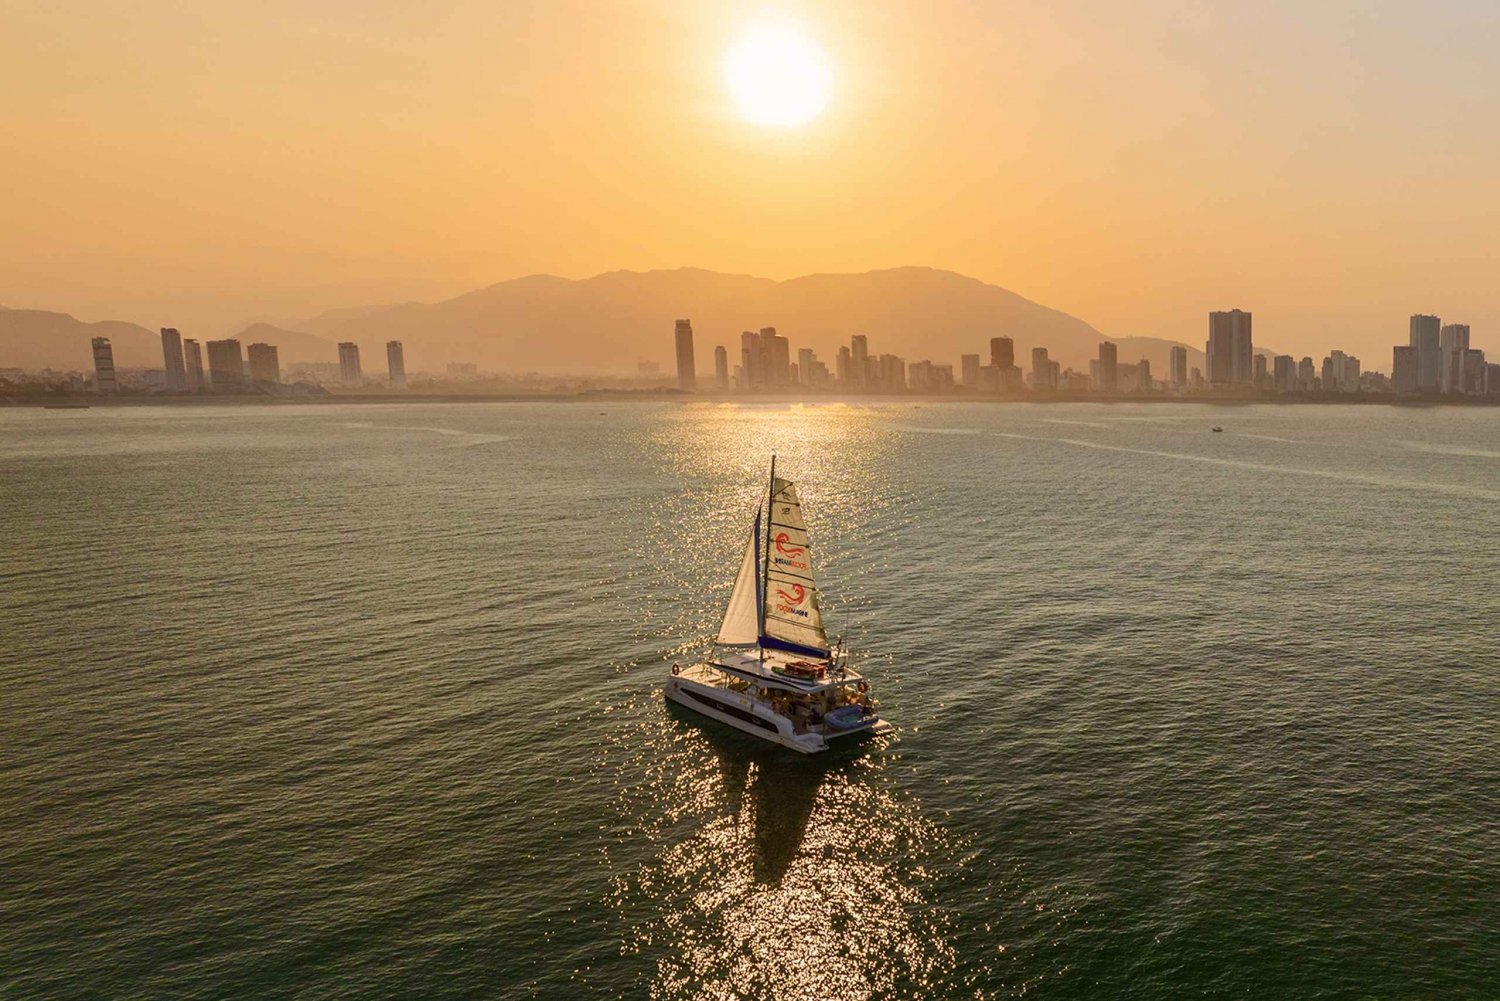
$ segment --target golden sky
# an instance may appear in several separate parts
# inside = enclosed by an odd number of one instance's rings
[[[1500,355],[1500,91],[1495,82],[1500,3],[1343,0],[1206,4],[1182,0],[953,3],[808,2],[775,5],[652,0],[450,3],[336,0],[0,2],[0,99],[8,141],[0,161],[0,303],[217,333],[255,317],[291,321],[329,307],[443,297],[532,272],[582,277],[609,270],[693,266],[774,277],[917,264],[954,269],[1079,316],[1111,336],[1154,335],[1201,343],[1210,308],[1253,309],[1258,343],[1302,355],[1344,346],[1384,369],[1412,311],[1473,323],[1475,345]],[[825,114],[796,128],[747,123],[724,86],[724,57],[740,36],[767,20],[794,25],[826,52],[832,90]]]

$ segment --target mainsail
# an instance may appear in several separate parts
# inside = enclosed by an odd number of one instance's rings
[[[810,545],[798,495],[793,482],[773,477],[768,522],[763,623],[760,639],[763,646],[819,657],[828,656],[829,647],[821,616],[813,570]]]
[[[760,598],[761,572],[759,551],[761,523],[760,511],[757,509],[731,595],[717,639],[717,643],[731,645],[753,645],[759,642],[761,615]]]

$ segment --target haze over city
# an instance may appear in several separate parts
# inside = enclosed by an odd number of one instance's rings
[[[538,272],[576,279],[610,271],[694,268],[775,279],[916,265],[958,272],[1073,316],[1108,338],[1155,337],[1201,346],[1209,310],[1253,309],[1258,343],[1300,357],[1342,347],[1384,371],[1412,313],[1432,313],[1471,324],[1479,347],[1500,324],[1492,261],[1500,257],[1500,95],[1490,77],[1500,29],[1494,4],[1271,3],[1242,8],[1084,3],[907,7],[861,4],[453,4],[435,14],[405,5],[224,4],[196,10],[149,1],[121,8],[30,5],[6,13],[0,61],[11,143],[0,167],[7,238],[0,246],[0,304],[220,337],[263,319],[294,330],[326,310],[446,298]],[[767,62],[800,73],[794,99],[745,88]],[[784,315],[746,315],[721,337],[769,323],[803,337]]]

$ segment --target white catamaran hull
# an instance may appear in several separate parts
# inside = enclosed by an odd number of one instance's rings
[[[815,729],[799,725],[786,715],[777,712],[764,700],[753,695],[750,690],[735,690],[713,680],[719,673],[719,668],[699,664],[669,678],[664,691],[666,697],[679,704],[743,732],[802,753],[817,753],[828,749],[829,741],[867,733],[884,734],[894,730],[890,725],[872,714],[867,724],[841,731],[819,723]]]
[[[802,753],[816,753],[827,749],[827,743],[821,735],[811,733],[797,734],[790,720],[773,712],[763,703],[747,695],[716,686],[703,685],[680,677],[672,677],[665,688],[666,697],[679,704],[741,731]]]

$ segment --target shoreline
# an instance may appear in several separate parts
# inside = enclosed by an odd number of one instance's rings
[[[335,394],[296,397],[255,394],[148,394],[36,393],[0,395],[0,408],[79,409],[150,406],[185,406],[190,407],[323,405],[550,403],[594,404],[615,403],[801,404],[864,403],[960,404],[964,403],[1049,405],[1086,403],[1105,404],[1204,404],[1214,406],[1272,405],[1277,406],[1338,405],[1420,407],[1500,407],[1500,396],[1468,397],[1397,397],[1391,394],[1357,394],[1262,396],[1194,396],[1069,394],[980,396],[976,394],[736,394],[724,393],[686,394],[674,391],[596,391],[579,393]]]

